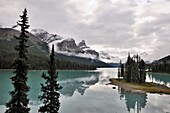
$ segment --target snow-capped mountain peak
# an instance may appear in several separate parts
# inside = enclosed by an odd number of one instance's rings
[[[85,40],[82,40],[78,45],[78,47],[83,48],[81,49],[86,48],[87,48],[87,46]]]
[[[68,55],[76,56],[81,57],[94,59],[98,59],[99,57],[99,53],[87,46],[85,40],[83,40],[77,45],[74,39],[72,38],[66,39],[58,35],[52,34],[50,34],[46,31],[42,29],[34,29],[30,32],[39,38],[43,41],[47,43],[50,49],[51,49],[53,43],[55,46],[55,50],[56,52]]]
[[[35,29],[31,30],[31,33],[38,37],[39,38],[43,41],[47,43],[49,43],[56,40],[59,40],[64,39],[62,37],[56,34],[50,34],[46,31],[42,29]]]
[[[31,33],[35,35],[46,34],[50,34],[48,32],[42,29],[33,29],[32,28]]]
[[[49,50],[51,50],[52,45],[55,45],[55,49],[54,47],[55,52],[60,53],[71,56],[76,56],[86,58],[95,59],[100,60],[107,63],[111,63],[119,61],[118,59],[119,59],[118,57],[114,57],[105,52],[102,51],[98,53],[98,52],[93,49],[92,49],[86,44],[85,40],[83,40],[77,44],[76,45],[76,41],[72,38],[64,38],[60,36],[55,34],[51,34],[46,31],[42,29],[34,29],[30,32],[33,34],[42,40],[42,41],[47,43],[49,47]]]

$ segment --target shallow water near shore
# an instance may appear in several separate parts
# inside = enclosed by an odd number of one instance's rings
[[[93,71],[69,70],[65,70],[59,71],[59,76],[58,81],[63,88],[60,91],[61,96],[60,99],[61,105],[59,113],[130,113],[163,113],[170,112],[170,95],[150,94],[151,93],[142,94],[127,92],[120,88],[116,86],[110,85],[104,85],[109,83],[109,78],[117,78],[117,68],[98,68],[97,70]],[[42,83],[45,81],[41,77],[42,71],[38,70],[36,71],[29,71],[29,75],[28,84],[31,88],[29,95],[30,103],[29,105],[31,109],[30,113],[38,113],[38,109],[41,104],[37,96],[41,94],[40,89],[40,83]],[[14,75],[11,70],[0,70],[0,113],[3,113],[5,110],[5,103],[9,102],[10,97],[8,92],[13,89],[11,82],[10,77]],[[147,73],[146,82],[153,82],[167,85],[169,88],[170,82],[170,75],[163,75],[156,73]],[[113,89],[114,86],[117,89]]]

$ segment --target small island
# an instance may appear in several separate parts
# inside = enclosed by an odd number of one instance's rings
[[[164,85],[162,85],[154,83],[149,82],[141,83],[139,83],[141,84],[128,82],[124,81],[126,80],[113,78],[111,79],[110,80],[111,83],[109,84],[115,85],[122,88],[126,91],[141,93],[153,93],[166,94],[170,94],[170,88]]]
[[[145,82],[146,78],[146,74],[145,69],[146,71],[146,65],[143,59],[141,59],[139,55],[135,55],[132,57],[131,58],[129,53],[125,65],[120,62],[120,67],[118,69],[118,78],[109,78],[110,84],[115,85],[119,87],[120,87],[126,91],[141,93],[151,93],[166,94],[170,94],[170,88],[165,85],[163,85],[151,82]]]

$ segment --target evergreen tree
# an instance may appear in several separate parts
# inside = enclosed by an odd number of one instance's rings
[[[125,72],[126,70],[126,76],[124,77],[127,82],[130,82],[131,80],[131,72],[132,74],[131,70],[132,66],[131,68],[132,62],[132,60],[129,53],[128,56],[127,61],[125,67],[126,65],[125,69],[126,68]]]
[[[28,85],[27,84],[27,77],[28,65],[27,59],[28,50],[27,52],[28,45],[27,47],[26,43],[29,37],[27,35],[28,31],[27,30],[29,27],[28,22],[27,11],[28,10],[24,9],[23,13],[20,17],[21,21],[20,19],[17,24],[21,27],[21,33],[19,37],[14,37],[19,41],[19,45],[17,45],[16,44],[15,49],[18,53],[18,57],[15,61],[14,64],[14,68],[17,69],[13,72],[16,74],[14,77],[11,77],[13,86],[14,86],[14,90],[10,92],[11,98],[11,99],[6,105],[7,109],[8,108],[5,113],[28,113],[30,110],[29,106],[28,108],[29,99],[27,98],[29,90],[30,89]]]
[[[122,77],[121,76],[120,67],[118,67],[118,78]]]
[[[43,106],[40,107],[39,112],[42,113],[58,113],[60,105],[59,98],[60,94],[59,94],[58,90],[61,89],[61,88],[57,82],[58,74],[58,72],[56,72],[55,57],[54,49],[54,45],[53,44],[52,49],[50,57],[49,66],[48,74],[47,76],[44,72],[42,75],[42,79],[43,77],[46,81],[45,80],[45,85],[41,84],[41,91],[43,92],[41,96],[39,98],[42,102],[43,100]]]
[[[146,65],[143,59],[141,59],[139,63],[139,70],[140,72],[139,83],[141,83],[145,82],[146,76],[145,77],[146,74],[145,73]]]
[[[124,77],[124,63],[123,65],[121,60],[120,62],[121,72],[121,77]]]

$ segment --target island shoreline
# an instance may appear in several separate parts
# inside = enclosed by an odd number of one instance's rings
[[[126,91],[137,93],[153,93],[162,94],[166,94],[170,95],[170,88],[164,85],[154,83],[150,82],[140,83],[141,84],[137,83],[133,83],[124,81],[126,80],[114,78],[110,78],[109,81],[110,81],[109,85],[114,85],[120,87]]]

